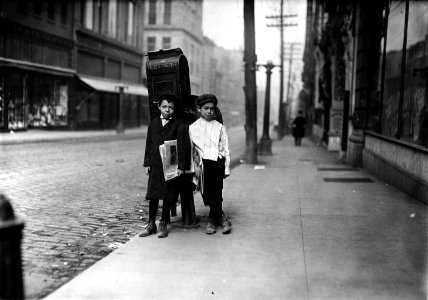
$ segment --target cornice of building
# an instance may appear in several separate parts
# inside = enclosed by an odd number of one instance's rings
[[[201,45],[203,44],[203,36],[199,37],[190,31],[186,29],[182,28],[161,27],[156,27],[152,26],[150,27],[145,27],[144,30],[144,35],[147,36],[147,33],[151,31],[155,32],[166,31],[170,31],[172,32],[177,31],[182,32],[192,37],[194,41],[195,41]]]
[[[80,35],[88,37],[94,40],[96,40],[111,47],[118,49],[120,51],[125,51],[142,57],[144,54],[144,52],[139,50],[136,48],[124,43],[106,36],[104,35],[99,34],[87,29],[83,28],[80,28],[76,30],[76,34],[79,36]],[[80,42],[78,37],[77,42],[77,43],[79,47]]]

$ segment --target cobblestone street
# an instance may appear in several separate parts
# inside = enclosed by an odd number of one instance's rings
[[[63,142],[37,143],[1,146],[0,169],[1,192],[10,199],[16,215],[24,220],[25,226],[22,247],[25,294],[28,299],[39,299],[45,296],[105,256],[137,234],[146,221],[148,204],[144,199],[147,181],[143,166],[145,140],[143,138],[118,140],[114,138],[98,141],[78,140]],[[237,128],[230,131],[232,154],[243,153],[245,147],[243,130]]]
[[[144,139],[122,141],[49,143],[3,146],[0,167],[2,171],[0,177],[2,191],[11,199],[16,215],[25,221],[24,237],[22,247],[26,292],[27,299],[39,298],[47,294],[113,250],[117,243],[123,243],[136,234],[145,220],[145,207],[144,198],[146,179],[142,169]]]

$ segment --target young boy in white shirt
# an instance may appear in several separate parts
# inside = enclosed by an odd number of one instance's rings
[[[222,206],[223,196],[222,198],[223,180],[230,175],[230,153],[227,132],[225,126],[214,119],[215,111],[218,101],[215,95],[209,94],[203,94],[196,99],[197,109],[200,114],[200,118],[190,125],[189,130],[191,139],[202,160],[203,170],[202,194],[205,204],[209,205],[210,211],[206,231],[207,235],[216,233],[216,224],[221,224],[223,234],[230,232],[232,224],[223,211]]]

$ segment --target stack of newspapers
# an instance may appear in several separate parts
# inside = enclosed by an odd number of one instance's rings
[[[167,181],[177,177],[178,175],[177,171],[178,169],[178,155],[177,140],[168,140],[163,144],[159,146],[160,155],[162,160],[164,176],[165,180]],[[196,151],[192,146],[191,157],[191,166],[189,170],[185,170],[184,174],[191,174],[195,172],[194,155],[194,151]]]

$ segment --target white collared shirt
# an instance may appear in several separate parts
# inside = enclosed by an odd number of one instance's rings
[[[162,126],[163,126],[167,125],[165,124],[168,123],[170,119],[167,119],[165,118],[161,115],[160,117],[162,122]]]
[[[207,121],[202,118],[200,118],[188,127],[191,139],[193,143],[203,159],[216,161],[220,158],[225,158],[225,175],[230,175],[230,154],[227,131],[224,125],[215,120]]]

